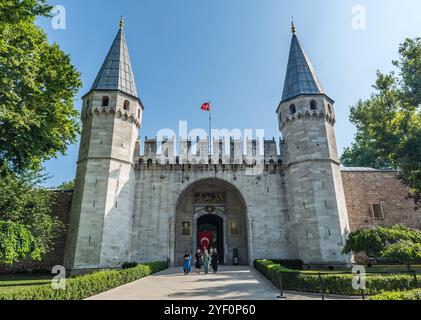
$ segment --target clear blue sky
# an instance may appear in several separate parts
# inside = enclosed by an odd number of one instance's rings
[[[160,128],[178,129],[178,120],[188,120],[190,129],[198,127],[207,128],[207,114],[199,109],[202,102],[213,99],[214,128],[265,129],[266,138],[279,137],[275,112],[281,97],[290,43],[290,17],[294,15],[299,37],[327,92],[335,101],[337,119],[336,132],[340,152],[352,142],[355,131],[348,119],[350,105],[369,96],[377,69],[386,72],[392,69],[391,61],[397,57],[398,45],[407,37],[421,36],[421,0],[411,0],[223,0],[62,0],[49,3],[63,5],[66,9],[67,25],[65,30],[53,30],[50,20],[42,19],[38,22],[47,32],[50,40],[58,43],[64,51],[70,54],[73,63],[82,75],[83,86],[75,103],[77,108],[81,107],[80,97],[88,91],[117,32],[120,14],[125,16],[127,39],[139,94],[145,107],[141,136],[153,137]],[[45,185],[53,186],[75,178],[78,144],[70,147],[66,155],[45,163],[46,171],[52,177]],[[354,30],[352,24],[354,5],[363,5],[366,9],[367,26],[365,30]]]

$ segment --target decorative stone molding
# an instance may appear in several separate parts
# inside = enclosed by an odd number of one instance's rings
[[[110,107],[96,107],[92,108],[83,114],[82,119],[83,121],[87,121],[90,117],[94,116],[103,115],[109,114],[114,115],[115,118],[135,124],[139,129],[141,126],[141,120],[132,112],[127,112],[126,110],[122,110],[122,108],[118,108],[117,112],[114,107],[108,106]]]
[[[304,114],[300,112],[298,112],[294,114],[285,116],[284,121],[282,121],[281,125],[281,129],[283,129],[294,122],[299,120],[304,121],[313,120],[323,120],[323,119],[329,123],[329,124],[334,125],[336,122],[334,115],[333,115],[329,113],[325,114],[325,112],[321,110],[322,111],[316,111],[318,110],[311,111],[307,110]]]

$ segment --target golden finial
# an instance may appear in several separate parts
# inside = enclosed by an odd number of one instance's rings
[[[296,27],[295,26],[293,17],[292,16],[291,27],[291,31],[294,35],[296,32]]]
[[[124,29],[124,18],[125,17],[121,16],[120,21],[120,29]]]

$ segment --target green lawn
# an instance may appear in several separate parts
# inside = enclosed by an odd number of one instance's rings
[[[0,293],[13,290],[24,287],[35,286],[39,285],[50,284],[53,276],[52,275],[34,274],[14,274],[12,275],[0,275]]]

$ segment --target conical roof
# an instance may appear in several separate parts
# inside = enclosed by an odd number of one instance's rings
[[[282,102],[300,95],[315,94],[325,94],[322,86],[309,59],[302,48],[294,29],[293,33],[285,81],[282,99]]]
[[[117,34],[105,60],[92,86],[91,90],[118,90],[138,98],[138,95],[135,82],[127,45],[123,25],[121,21],[120,28]]]

